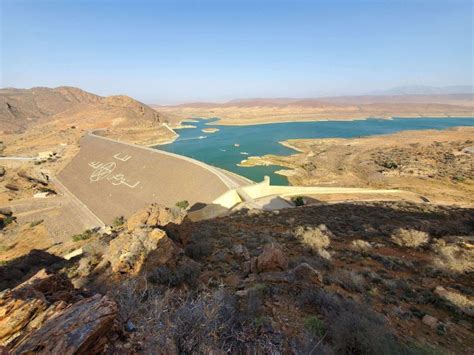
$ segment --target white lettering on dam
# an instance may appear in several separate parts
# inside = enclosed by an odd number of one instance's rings
[[[132,189],[139,185],[140,181],[131,182],[131,181],[127,179],[123,173],[113,173],[118,165],[114,162],[104,162],[97,161],[93,162],[89,162],[88,164],[93,170],[89,178],[90,182],[95,182],[106,179],[108,181],[114,186],[124,185]],[[132,157],[128,155],[119,155],[122,153],[118,153],[114,155],[115,159],[125,162],[129,160]]]

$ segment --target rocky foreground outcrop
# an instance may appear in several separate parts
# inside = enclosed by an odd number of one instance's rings
[[[111,339],[115,339],[120,332],[118,327],[118,308],[115,301],[107,296],[77,288],[72,284],[85,285],[95,278],[104,280],[117,281],[140,273],[145,264],[149,270],[167,263],[182,252],[159,226],[163,227],[171,222],[180,223],[186,215],[184,211],[170,209],[157,204],[153,204],[132,216],[126,226],[122,226],[112,232],[107,233],[91,232],[93,236],[81,249],[76,258],[76,265],[71,268],[65,267],[62,272],[41,270],[24,282],[11,289],[7,289],[0,293],[0,345],[14,353],[24,354],[39,353],[52,354],[101,353],[109,346]],[[4,271],[8,272],[7,264]]]
[[[86,240],[61,269],[50,267],[51,273],[43,270],[20,285],[10,283],[9,289],[0,294],[0,344],[13,353],[155,353],[168,354],[191,353],[335,353],[414,354],[435,352],[471,354],[474,347],[472,335],[472,251],[474,210],[468,209],[420,204],[378,202],[317,205],[258,214],[243,210],[224,217],[195,222],[159,205],[149,206],[125,222],[103,231],[92,231]],[[410,242],[422,232],[430,236],[423,244],[397,243],[393,235]],[[2,266],[6,272],[16,265],[8,263]],[[398,233],[403,226],[405,233]]]
[[[41,270],[30,279],[11,290],[3,291],[0,295],[0,346],[11,349],[13,353],[23,354],[28,353],[49,353],[62,354],[85,353],[97,353],[103,350],[107,342],[107,336],[111,334],[117,313],[117,307],[114,301],[105,296],[98,294],[88,296],[79,290],[75,289],[65,274],[48,274],[45,270]]]

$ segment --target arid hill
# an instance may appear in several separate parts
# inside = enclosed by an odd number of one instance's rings
[[[220,124],[229,125],[246,125],[277,122],[292,121],[344,120],[365,119],[371,117],[383,118],[398,117],[445,117],[454,116],[469,117],[474,115],[474,94],[452,94],[438,95],[386,95],[326,97],[301,99],[284,98],[266,99],[262,98],[233,100],[226,103],[193,103],[174,106],[152,106],[163,112],[175,115],[182,119],[193,117],[217,117],[221,118]]]
[[[129,354],[142,353],[179,354],[270,353],[311,354],[473,354],[472,320],[474,315],[473,280],[473,209],[402,202],[356,203],[319,204],[272,212],[244,210],[220,218],[196,222],[189,221],[183,208],[168,208],[154,204],[139,211],[126,221],[122,218],[116,220],[113,227],[85,231],[71,237],[61,245],[63,252],[44,247],[0,263],[0,349],[16,353],[81,353]],[[1,240],[0,257],[18,248],[15,236],[20,229],[32,232],[41,226],[41,222],[24,226],[17,225],[13,215],[0,229],[6,238]]]
[[[169,116],[159,113],[148,106],[127,96],[122,95],[103,97],[72,87],[60,87],[54,88],[39,87],[30,89],[16,89],[12,88],[0,89],[0,121],[2,125],[2,131],[23,131],[32,124],[68,118],[75,123],[80,124],[80,122],[74,122],[80,112],[82,117],[88,114],[96,116],[91,118],[96,119],[100,126],[109,121],[115,126],[122,127],[130,127],[137,124],[141,126],[150,126],[170,121]],[[111,120],[115,117],[120,118]]]
[[[49,88],[39,87],[30,89],[16,89],[10,88],[0,89],[0,140],[6,145],[3,155],[34,155],[38,152],[48,150],[57,151],[73,145],[78,142],[79,138],[88,131],[97,129],[101,130],[101,134],[110,137],[133,143],[151,146],[172,140],[176,137],[175,132],[168,128],[167,123],[173,125],[174,120],[172,115],[158,112],[146,105],[127,96],[122,95],[105,97],[100,96],[72,87]]]

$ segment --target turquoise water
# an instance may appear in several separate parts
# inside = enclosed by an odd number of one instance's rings
[[[442,129],[458,126],[474,126],[474,117],[471,118],[418,118],[414,119],[396,118],[392,120],[378,119],[372,119],[357,121],[338,121],[282,123],[246,126],[223,126],[215,125],[218,119],[207,120],[185,123],[197,127],[177,130],[180,136],[175,142],[167,145],[158,146],[155,148],[194,158],[214,166],[220,167],[256,181],[261,181],[265,175],[269,174],[272,184],[289,185],[286,178],[273,172],[283,168],[276,166],[243,168],[235,165],[249,156],[259,156],[267,154],[288,155],[297,153],[293,150],[285,147],[277,142],[297,138],[331,138],[338,137],[343,138],[384,134],[405,130]],[[219,127],[218,133],[203,133],[202,128]],[[240,153],[247,152],[248,156]],[[240,144],[239,148],[233,145]],[[206,137],[201,139],[197,137]]]

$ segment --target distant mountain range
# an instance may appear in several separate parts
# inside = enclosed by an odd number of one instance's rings
[[[438,95],[461,94],[470,94],[474,93],[474,87],[470,85],[466,85],[448,86],[440,87],[420,85],[413,85],[411,86],[402,86],[396,87],[386,90],[382,90],[371,92],[370,91],[369,95]]]

